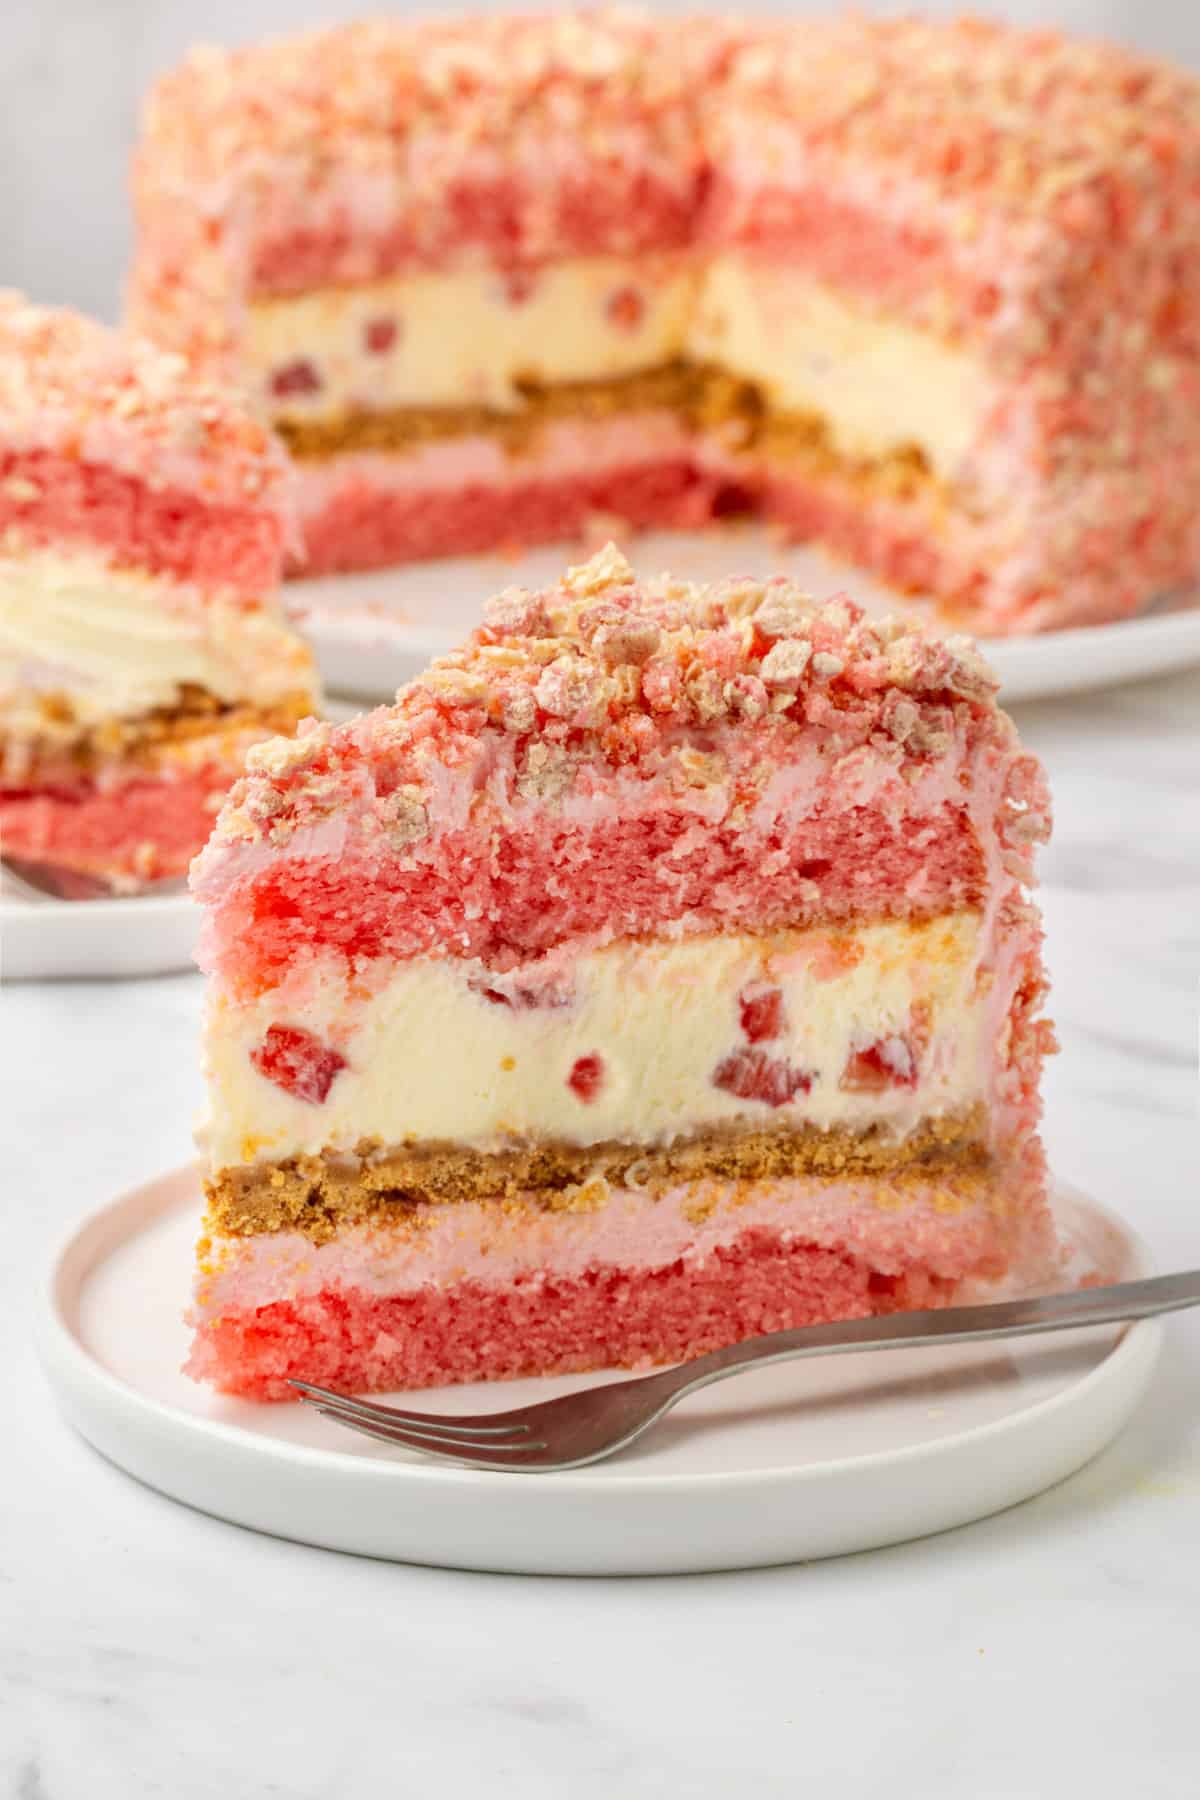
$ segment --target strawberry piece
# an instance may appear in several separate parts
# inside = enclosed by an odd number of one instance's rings
[[[298,359],[277,369],[271,379],[271,392],[279,398],[320,392],[322,385],[321,379],[314,364],[309,359]]]
[[[606,312],[610,322],[619,328],[628,331],[636,330],[643,320],[646,310],[645,301],[640,291],[630,285],[617,290],[608,297]]]
[[[843,1089],[861,1092],[878,1092],[893,1088],[914,1088],[916,1084],[916,1066],[904,1038],[894,1037],[878,1041],[850,1055],[841,1079]]]
[[[741,1029],[749,1042],[754,1044],[780,1037],[784,1027],[784,1013],[781,989],[753,985],[742,990],[738,996]]]
[[[595,1099],[604,1083],[604,1062],[598,1054],[593,1053],[579,1058],[574,1062],[566,1083],[583,1103],[590,1103]]]
[[[806,1093],[812,1088],[813,1076],[807,1072],[796,1068],[784,1059],[772,1057],[760,1049],[738,1049],[718,1065],[712,1077],[714,1086],[739,1098],[757,1100],[772,1107],[784,1106],[801,1093]]]
[[[306,1031],[292,1026],[273,1025],[268,1030],[262,1043],[250,1052],[250,1060],[262,1075],[298,1099],[315,1104],[324,1103],[337,1073],[348,1066],[345,1058]]]
[[[399,336],[399,328],[396,318],[384,316],[371,319],[364,326],[363,337],[366,350],[373,354],[385,354],[393,348]]]
[[[532,295],[538,283],[537,273],[529,269],[513,269],[506,274],[504,283],[506,299],[510,305],[517,306],[525,303]]]
[[[928,1008],[919,1001],[912,1007],[907,1030],[878,1040],[850,1054],[839,1085],[845,1090],[863,1092],[879,1092],[895,1088],[913,1090],[918,1084],[921,1058],[930,1038]]]
[[[513,982],[506,988],[479,978],[470,978],[467,983],[471,991],[490,1003],[522,1010],[535,1009],[560,1008],[571,1004],[572,994],[569,987],[544,980],[539,983],[534,980]]]

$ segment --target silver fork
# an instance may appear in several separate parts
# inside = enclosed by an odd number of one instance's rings
[[[783,1331],[753,1338],[649,1375],[579,1390],[566,1396],[504,1412],[465,1416],[416,1413],[357,1399],[297,1380],[290,1384],[323,1415],[375,1439],[476,1468],[532,1473],[573,1468],[605,1458],[635,1440],[686,1395],[751,1367],[812,1356],[893,1348],[931,1348],[1147,1318],[1200,1304],[1200,1269],[1064,1294],[932,1311],[905,1312]]]
[[[126,890],[117,887],[100,877],[46,863],[7,857],[0,858],[0,865],[6,878],[5,885],[15,895],[35,899],[51,898],[74,901],[138,896],[152,893],[157,896],[186,891],[186,877],[167,877]]]

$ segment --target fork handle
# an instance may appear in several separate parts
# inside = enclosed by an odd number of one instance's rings
[[[659,1376],[672,1399],[740,1372],[743,1368],[813,1356],[893,1348],[922,1348],[1026,1336],[1084,1326],[1126,1322],[1152,1317],[1200,1304],[1200,1269],[1074,1292],[953,1308],[898,1313],[786,1330],[755,1337],[706,1354]]]

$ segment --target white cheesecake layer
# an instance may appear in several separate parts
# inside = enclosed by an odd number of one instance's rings
[[[827,424],[834,449],[849,459],[872,459],[909,445],[921,448],[937,476],[951,483],[981,435],[996,397],[993,379],[979,357],[931,334],[870,312],[788,264],[731,254],[711,262],[687,340],[689,354],[757,384],[774,411],[819,414]]]
[[[822,416],[835,449],[849,459],[874,459],[903,447],[919,447],[937,476],[952,483],[982,435],[997,395],[994,381],[980,357],[935,335],[873,312],[782,261],[732,253],[710,259],[600,257],[567,261],[516,279],[494,271],[415,275],[256,301],[250,308],[247,329],[248,380],[274,419],[298,421],[336,420],[352,412],[479,406],[501,411],[520,410],[524,380],[545,384],[614,380],[680,358],[715,364],[757,386],[773,410]]]
[[[965,1110],[988,1094],[994,1033],[988,980],[979,981],[982,949],[980,915],[966,910],[923,923],[875,923],[853,931],[814,930],[620,942],[574,955],[559,954],[503,977],[470,960],[425,958],[393,965],[381,986],[346,976],[338,964],[314,964],[306,977],[293,972],[287,989],[239,1003],[217,991],[210,999],[205,1037],[210,1119],[202,1134],[211,1169],[357,1147],[361,1140],[453,1142],[486,1152],[541,1138],[582,1146],[612,1139],[655,1146],[720,1127],[882,1126],[902,1136],[927,1117]],[[256,1060],[273,1027],[306,1034],[300,1060],[330,1052],[342,1059],[322,1098],[302,1098],[262,1071]]]
[[[619,379],[679,356],[697,288],[696,264],[685,259],[596,257],[563,262],[518,278],[489,269],[455,274],[421,274],[256,301],[249,308],[246,345],[249,381],[275,419],[316,420],[362,410],[480,406],[502,411],[520,409],[522,380],[545,384]]]
[[[162,576],[111,567],[99,553],[81,550],[38,549],[0,559],[0,721],[7,733],[36,735],[44,728],[46,696],[64,696],[75,721],[84,726],[113,718],[125,719],[177,704],[182,685],[201,687],[225,703],[268,703],[316,684],[310,653],[274,611],[212,598]]]

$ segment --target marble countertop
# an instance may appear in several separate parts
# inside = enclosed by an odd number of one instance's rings
[[[485,1576],[372,1563],[256,1536],[174,1505],[110,1468],[59,1423],[28,1346],[29,1279],[72,1216],[186,1158],[198,1092],[195,1058],[199,979],[183,975],[154,981],[17,986],[2,995],[7,1177],[0,1302],[5,1378],[0,1394],[0,1796],[14,1800],[185,1800],[278,1794],[310,1800],[374,1792],[590,1800],[616,1795],[690,1797],[918,1794],[926,1800],[1021,1800],[1055,1794],[1182,1800],[1200,1776],[1195,1690],[1200,1609],[1200,1315],[1169,1322],[1166,1353],[1149,1401],[1114,1447],[1042,1499],[945,1537],[840,1561],[740,1574],[599,1582]],[[1047,1136],[1055,1170],[1136,1221],[1163,1267],[1198,1263],[1196,982],[1200,967],[1200,673],[1020,710],[1023,733],[1049,766],[1059,825],[1043,866],[1049,961],[1063,1052],[1048,1073]]]

